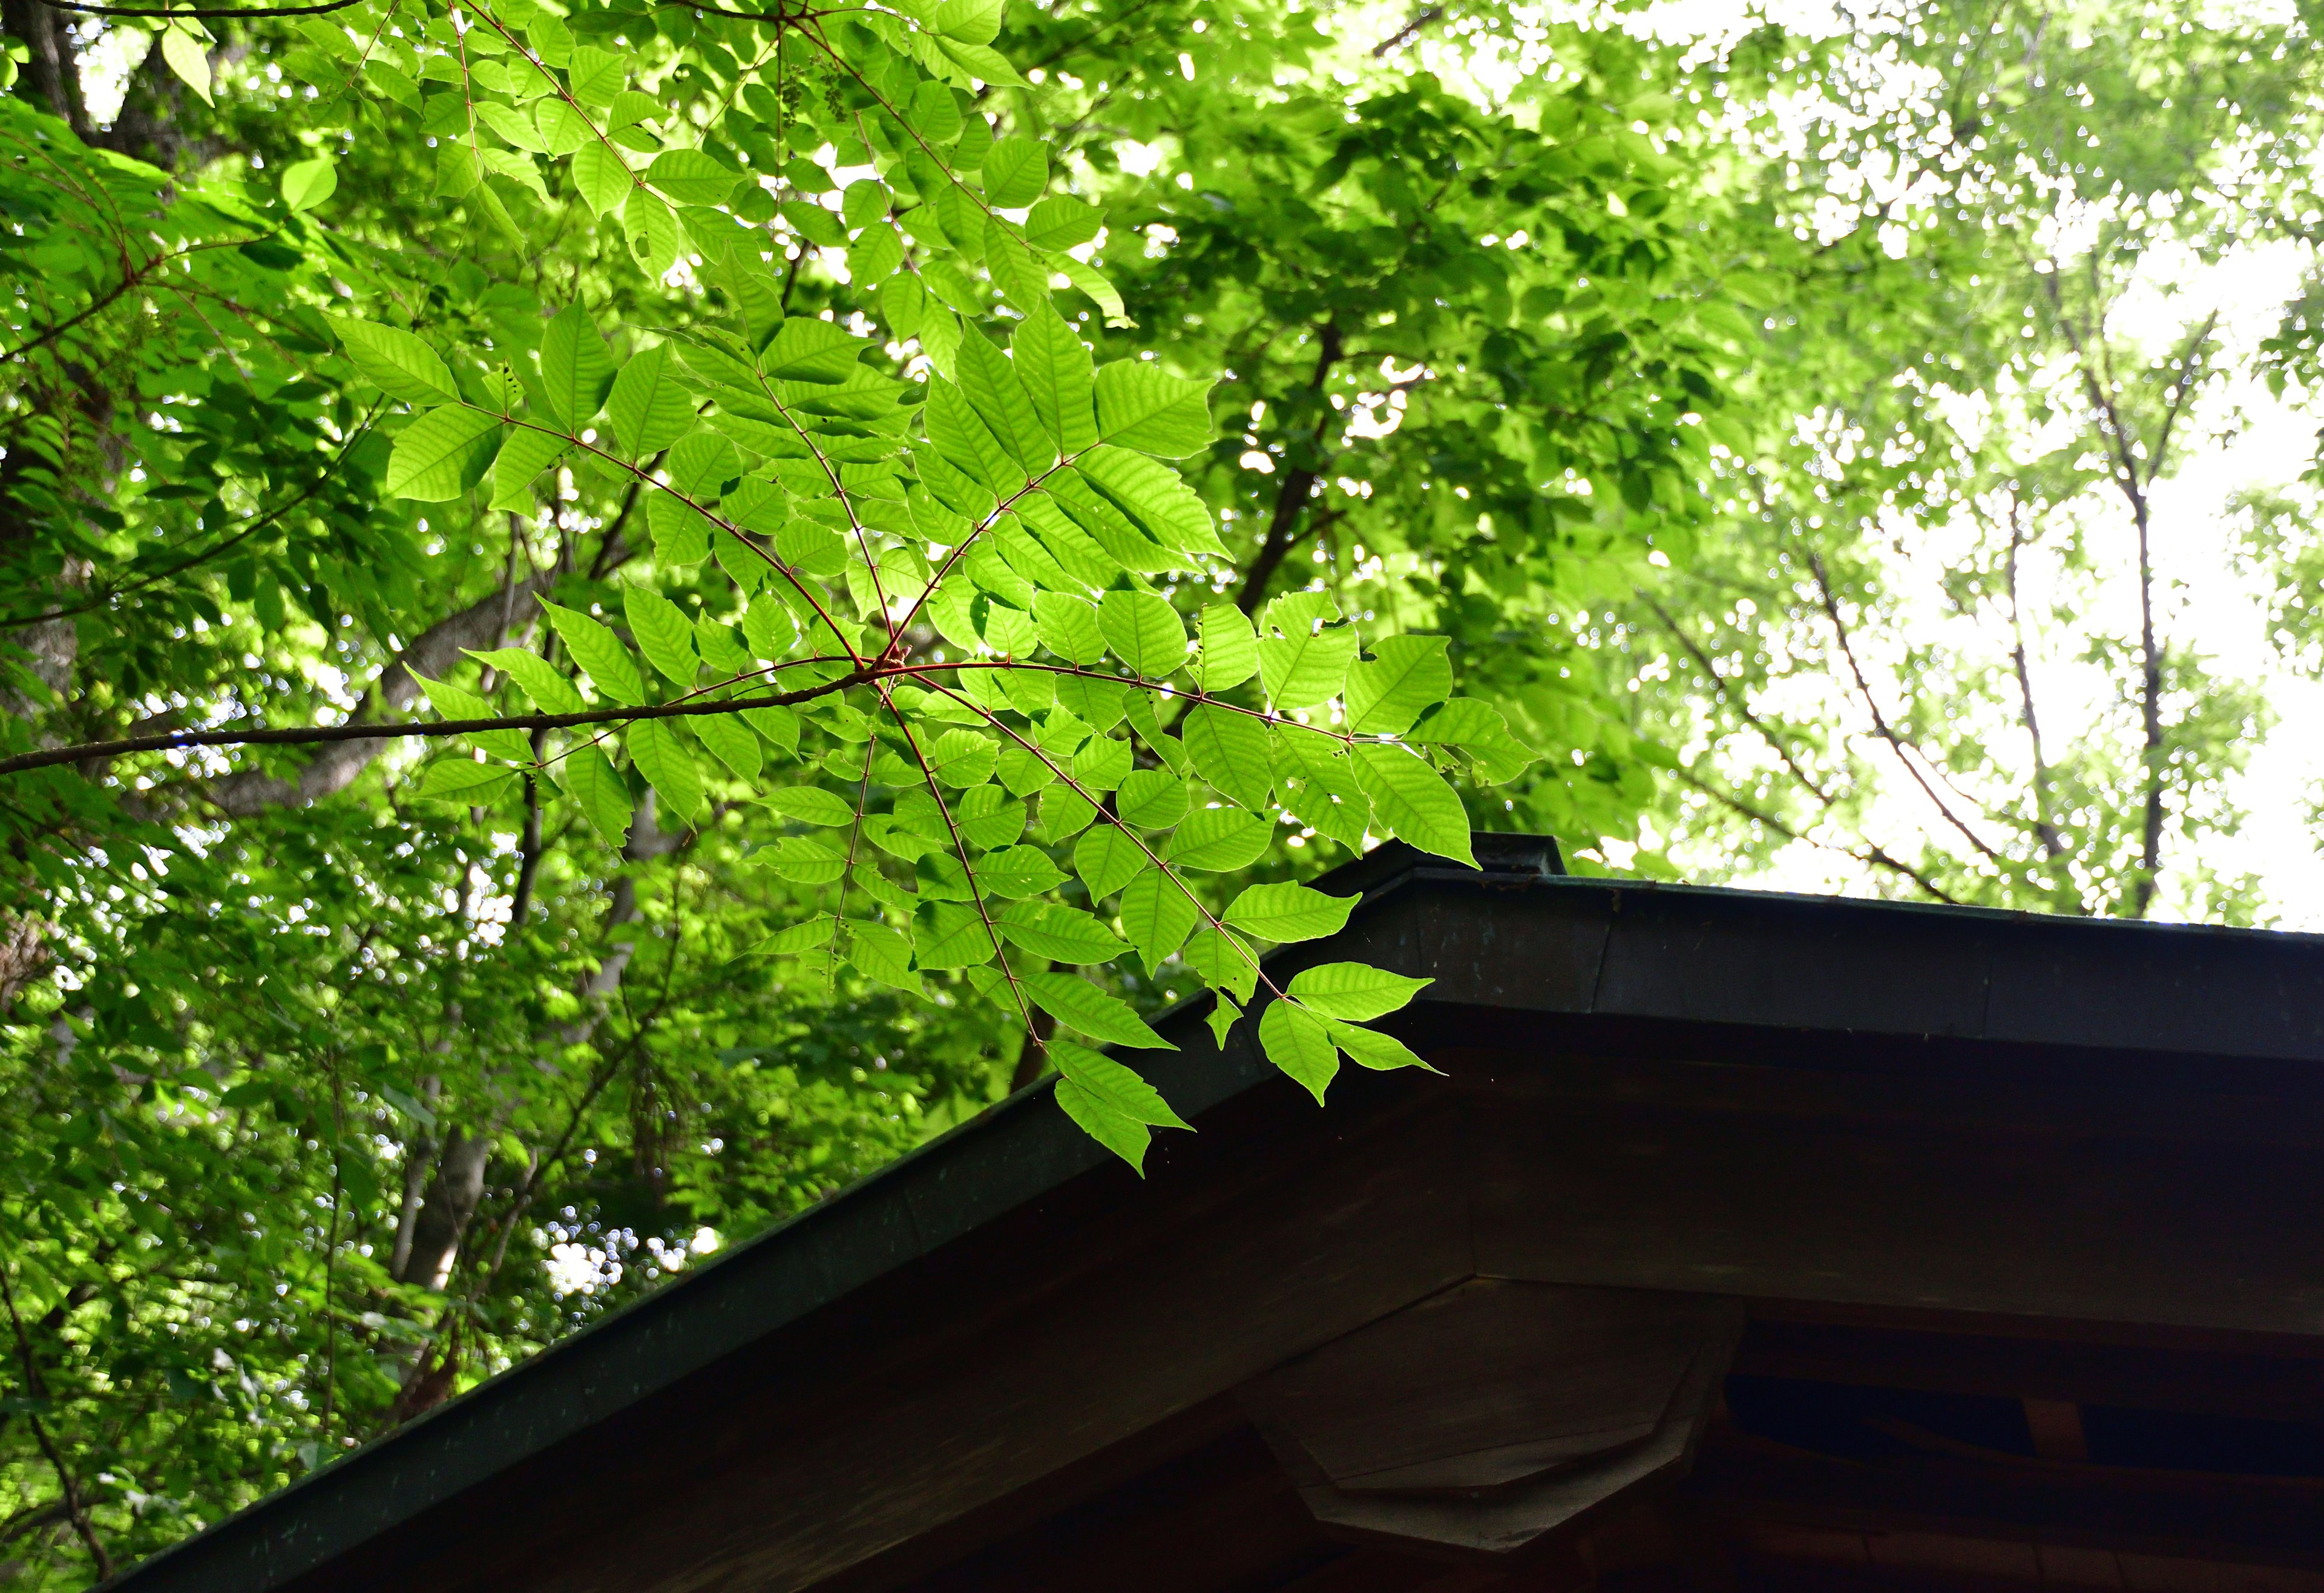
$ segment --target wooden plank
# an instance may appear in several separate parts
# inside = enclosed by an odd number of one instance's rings
[[[644,1425],[627,1430],[635,1447],[600,1450],[596,1472],[517,1483],[510,1500],[523,1520],[442,1533],[433,1552],[367,1557],[360,1582],[339,1570],[315,1590],[411,1587],[544,1593],[774,1593],[810,1586],[1078,1462],[1320,1343],[1468,1275],[1471,1268],[1455,1113],[1381,1122],[1368,1133],[1286,1157],[1281,1139],[1252,1146],[1247,1170],[1197,1169],[1201,1208],[1185,1220],[1097,1227],[1107,1238],[1067,1272],[1055,1255],[1018,1256],[1001,1266],[1066,1280],[953,1321],[950,1289],[918,1294],[920,1335],[894,1355],[770,1351],[723,1370],[696,1392],[703,1408],[671,1423],[688,1447],[675,1453]],[[883,1343],[892,1331],[874,1314],[828,1323],[825,1344]]]
[[[1644,1103],[1582,1100],[1479,1103],[1472,1110],[1479,1272],[1487,1276],[1738,1294],[1752,1297],[2314,1335],[2324,1321],[2324,1159],[2288,1146],[2229,1146],[2122,1138],[2006,1137],[1958,1127],[1755,1118]]]
[[[1948,1331],[1758,1318],[1752,1321],[1738,1350],[1737,1373],[1929,1392],[2037,1399],[2163,1411],[2237,1415],[2264,1420],[2324,1422],[2324,1345],[2310,1339],[2305,1358],[2282,1354],[2289,1347],[2271,1336],[2246,1353],[2097,1340],[2098,1324],[2066,1324],[2080,1330],[2073,1339],[2032,1337],[2030,1322],[1983,1317]]]

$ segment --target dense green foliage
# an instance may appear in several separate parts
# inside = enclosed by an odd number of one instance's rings
[[[908,0],[806,13],[626,0],[361,0],[322,16],[100,21],[7,0],[14,95],[0,108],[0,1583],[78,1587],[367,1440],[1056,1068],[1060,1108],[1132,1165],[1177,1118],[1134,1068],[1154,1012],[1192,994],[1322,1100],[1340,1064],[1412,1065],[1388,1032],[1414,982],[1341,963],[1274,990],[1259,954],[1334,930],[1349,907],[1301,883],[1390,833],[1460,860],[1474,827],[1549,830],[1591,865],[1746,874],[1796,843],[1862,867],[1855,885],[1927,897],[2106,912],[2255,910],[2201,861],[2263,710],[2249,685],[2208,667],[2139,560],[2150,626],[2088,621],[2125,516],[2145,549],[2157,497],[2233,373],[2201,307],[2158,343],[2122,319],[2152,267],[2308,235],[2315,63],[2305,26],[1928,5],[1807,41],[1766,30],[1677,50],[1609,15],[1576,27],[1487,5],[1415,14],[1225,0]],[[2316,670],[2319,560],[2300,486],[2251,504],[2242,549],[2290,668]],[[2024,748],[2043,651],[2081,652],[2115,695],[2089,734]],[[2284,392],[2312,382],[2319,342],[2295,305],[2268,352]],[[86,103],[105,60],[133,69],[109,122]],[[1894,834],[1898,785],[1933,793],[1916,840]],[[1900,591],[1919,577],[1958,625],[1936,633]],[[2019,567],[2058,570],[2038,613]]]

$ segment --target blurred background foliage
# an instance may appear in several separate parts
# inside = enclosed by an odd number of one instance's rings
[[[1187,604],[1323,589],[1381,629],[1447,633],[1461,689],[1496,704],[1544,760],[1515,785],[1465,792],[1478,826],[1554,833],[1578,867],[2070,912],[2273,922],[2298,907],[2316,844],[2324,584],[2306,406],[2324,351],[2314,268],[2319,63],[2309,14],[2190,4],[1868,3],[1828,12],[1214,0],[1009,0],[995,45],[1024,76],[984,100],[1004,130],[1047,140],[1059,186],[1106,211],[1086,254],[1121,290],[1123,315],[1081,318],[1102,360],[1144,352],[1215,389],[1216,446],[1187,465],[1233,551]],[[188,755],[0,787],[0,1586],[79,1588],[356,1446],[983,1109],[1035,1072],[1018,1037],[964,1008],[742,956],[788,906],[733,824],[664,830],[648,803],[618,853],[539,803],[464,811],[415,797],[410,754],[367,744]],[[536,594],[604,603],[642,539],[633,500],[583,483],[537,529],[481,506],[387,500],[377,416],[317,372],[326,306],[530,347],[549,281],[612,320],[690,314],[691,272],[562,192],[437,191],[422,86],[348,68],[338,18],[124,18],[9,0],[0,176],[0,752],[171,728],[402,714],[459,651],[533,633]],[[773,180],[761,216],[793,249],[789,313],[849,318],[867,306],[783,198],[779,95],[735,113],[741,62],[685,6],[572,0],[574,31],[624,41],[660,102]],[[1257,877],[1307,877],[1349,853],[1328,836],[1286,830]],[[1133,971],[1128,993],[1150,1010],[1187,992]],[[444,7],[405,0],[403,26],[443,28]],[[782,93],[829,92],[803,64]]]

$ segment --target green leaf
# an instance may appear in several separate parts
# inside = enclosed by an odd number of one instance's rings
[[[1241,1017],[1241,1009],[1226,990],[1215,990],[1213,1008],[1204,1019],[1213,1036],[1214,1045],[1222,1050],[1226,1045],[1232,1027]]]
[[[1267,819],[1235,807],[1195,809],[1182,822],[1166,851],[1166,859],[1185,868],[1215,871],[1234,871],[1250,866],[1264,854],[1271,840],[1274,827]]]
[[[1164,870],[1146,867],[1122,889],[1118,911],[1125,932],[1138,950],[1149,972],[1179,949],[1202,918],[1201,911],[1181,882]]]
[[[1447,701],[1425,714],[1406,739],[1416,744],[1455,745],[1471,757],[1479,779],[1496,785],[1514,778],[1537,760],[1538,754],[1509,732],[1500,713],[1488,704],[1469,697]]]
[[[1093,388],[1090,350],[1047,301],[1041,301],[1018,327],[1011,339],[1011,362],[1051,442],[1064,454],[1074,454],[1093,446],[1099,440],[1093,410]]]
[[[646,701],[642,679],[629,651],[610,629],[592,617],[543,600],[540,604],[562,640],[601,695],[610,703],[634,706]]]
[[[1075,783],[1086,791],[1102,791],[1111,789],[1132,770],[1135,754],[1127,740],[1101,735],[1091,738],[1073,758],[1072,771]]]
[[[442,502],[457,498],[483,480],[500,447],[503,423],[500,417],[459,404],[448,404],[424,414],[395,437],[383,483],[388,496]]]
[[[411,677],[418,681],[441,720],[448,722],[497,717],[493,708],[479,695],[446,682],[432,680],[413,671]],[[530,763],[533,759],[526,734],[513,729],[469,732],[469,740],[493,756],[511,762]]]
[[[1065,1026],[1103,1042],[1139,1048],[1175,1050],[1123,1001],[1102,991],[1079,976],[1059,972],[1031,971],[1019,974],[1019,981],[1034,1001]]]
[[[997,849],[1013,843],[1023,832],[1027,817],[1026,804],[1008,796],[992,786],[982,786],[964,792],[956,806],[954,818],[962,836],[973,845],[988,850]]]
[[[602,750],[593,746],[584,746],[567,754],[559,766],[560,784],[606,846],[619,848],[625,843],[632,822],[632,805],[628,788]]]
[[[356,319],[334,317],[327,318],[349,358],[364,377],[393,399],[415,404],[455,403],[459,398],[458,389],[443,360],[423,341],[408,331]]]
[[[573,97],[585,105],[609,107],[625,86],[628,78],[628,62],[622,54],[593,46],[582,46],[573,50],[568,74],[568,83]]]
[[[567,445],[563,437],[526,426],[512,426],[492,467],[493,492],[489,510],[510,511],[530,517],[537,507],[530,483],[559,458]]]
[[[1058,1040],[1049,1045],[1050,1059],[1063,1077],[1104,1101],[1111,1109],[1144,1125],[1192,1130],[1147,1080],[1121,1063],[1069,1041]]]
[[[1150,1143],[1150,1129],[1113,1108],[1103,1100],[1069,1079],[1060,1078],[1054,1090],[1056,1101],[1070,1119],[1088,1135],[1127,1162],[1143,1177],[1143,1158]]]
[[[940,784],[959,788],[982,786],[991,778],[999,749],[991,738],[975,730],[962,728],[947,731],[925,752],[930,770]]]
[[[1406,749],[1395,746],[1360,745],[1353,750],[1358,778],[1372,804],[1374,819],[1394,834],[1421,850],[1475,867],[1468,817],[1457,794],[1424,760]]]
[[[207,103],[212,103],[212,77],[208,56],[201,41],[180,25],[165,26],[161,41],[161,53],[169,69]]]
[[[816,836],[786,836],[771,849],[754,854],[754,859],[781,878],[797,884],[814,886],[834,883],[844,875],[847,865],[846,852],[830,842]]]
[[[981,170],[987,202],[997,210],[1029,207],[1038,198],[1048,182],[1047,145],[1029,138],[1012,136],[996,141],[982,161]]]
[[[542,658],[528,649],[510,648],[484,651],[471,650],[468,655],[510,677],[522,688],[538,712],[558,714],[584,712],[586,704],[576,687]]]
[[[1045,198],[1033,206],[1025,224],[1026,241],[1038,250],[1066,251],[1095,238],[1102,226],[1104,211],[1072,196],[1058,195]]]
[[[1227,550],[1218,539],[1211,511],[1200,497],[1173,469],[1145,455],[1104,444],[1082,455],[1074,468],[1075,474],[1143,529],[1160,547],[1176,550],[1184,567],[1195,567],[1185,561],[1195,557],[1227,557]]]
[[[1417,1067],[1434,1073],[1438,1071],[1394,1037],[1342,1022],[1329,1022],[1325,1027],[1334,1043],[1360,1065],[1376,1071],[1388,1071],[1406,1067]]]
[[[1446,655],[1447,639],[1441,636],[1394,636],[1374,643],[1374,659],[1352,665],[1346,676],[1344,688],[1349,730],[1360,734],[1400,734],[1408,730],[1425,709],[1446,699],[1452,688],[1452,668]]]
[[[681,148],[664,152],[650,163],[646,171],[647,180],[680,203],[713,206],[722,204],[731,196],[741,179],[740,174],[725,167],[700,150]]]
[[[1323,1018],[1280,998],[1268,1003],[1259,1021],[1259,1036],[1266,1056],[1275,1066],[1308,1089],[1321,1105],[1328,1087],[1338,1070],[1338,1050]]]
[[[829,913],[820,913],[801,923],[788,926],[764,939],[752,947],[748,954],[761,955],[780,955],[796,954],[831,944],[835,938],[837,921]]]
[[[1322,938],[1341,931],[1357,902],[1354,897],[1335,897],[1293,883],[1252,885],[1242,891],[1223,915],[1224,921],[1269,941],[1286,943]]]
[[[1250,714],[1230,707],[1203,704],[1188,711],[1180,735],[1195,769],[1225,796],[1253,813],[1263,813],[1270,806],[1274,784],[1270,742],[1265,723]]]
[[[1004,7],[1004,0],[941,0],[927,20],[932,30],[950,40],[969,46],[990,46],[998,33]]]
[[[641,458],[658,452],[695,428],[694,401],[682,383],[669,345],[660,344],[635,356],[621,368],[605,407],[622,446],[632,456]]]
[[[695,732],[706,749],[745,783],[756,781],[763,767],[763,749],[758,737],[736,718],[722,714],[700,717],[692,721]]]
[[[660,673],[680,687],[692,687],[700,667],[694,645],[694,629],[683,612],[669,600],[641,587],[629,585],[623,593],[624,614],[638,649]]]
[[[1248,1003],[1255,990],[1259,975],[1257,954],[1247,941],[1235,931],[1204,925],[1194,930],[1181,951],[1182,961],[1214,990],[1233,994],[1237,999]]]
[[[1035,402],[1010,358],[978,331],[967,331],[955,355],[956,374],[961,392],[996,439],[1009,451],[1017,473],[1026,480],[1038,475],[1056,462],[1055,443],[1038,414]]]
[[[980,966],[994,958],[993,935],[974,907],[947,901],[924,902],[915,917],[916,962],[922,970],[934,971]]]
[[[844,956],[853,966],[873,981],[918,995],[922,988],[919,979],[912,971],[913,943],[905,935],[884,925],[851,921],[845,925]]]
[[[1370,803],[1361,789],[1353,763],[1338,738],[1286,723],[1272,727],[1277,787],[1284,808],[1300,821],[1356,852],[1361,852],[1371,815]]]
[[[1324,1017],[1337,1019],[1370,1020],[1404,1008],[1432,979],[1405,977],[1361,963],[1343,962],[1322,964],[1300,971],[1286,988],[1288,993]]]
[[[1258,643],[1259,661],[1263,684],[1272,704],[1278,710],[1315,707],[1340,693],[1360,640],[1354,626],[1342,624],[1311,633],[1304,624],[1290,635],[1263,637]]]
[[[1187,781],[1174,773],[1160,769],[1134,769],[1123,777],[1117,790],[1116,814],[1126,823],[1149,829],[1167,829],[1181,821],[1192,803]]]
[[[831,790],[814,787],[796,787],[770,789],[761,799],[767,806],[785,817],[810,824],[827,827],[845,826],[853,824],[856,811],[853,804]]]
[[[689,749],[669,725],[660,721],[644,721],[631,724],[624,737],[631,757],[669,809],[690,826],[698,823],[704,811],[704,793],[700,770]]]
[[[1038,956],[1067,963],[1084,964],[1109,962],[1128,948],[1122,940],[1089,913],[1055,903],[1020,901],[1009,903],[994,917],[1005,938]]]
[[[284,170],[281,182],[281,190],[285,206],[294,212],[313,209],[328,198],[335,190],[337,180],[335,164],[327,157],[316,157],[291,164]]]
[[[1045,852],[1032,845],[1015,845],[990,853],[977,864],[976,878],[981,886],[993,894],[1009,898],[1031,898],[1054,890],[1066,877]]]
[[[1248,680],[1258,669],[1258,641],[1249,618],[1231,603],[1215,603],[1204,606],[1198,623],[1200,651],[1191,672],[1198,688],[1208,695],[1222,692]]]
[[[1076,666],[1085,668],[1098,663],[1105,654],[1105,637],[1099,625],[1097,607],[1084,600],[1063,593],[1045,591],[1035,593],[1033,612],[1040,644]]]
[[[1109,823],[1086,832],[1074,846],[1074,871],[1084,882],[1093,903],[1110,896],[1149,865],[1148,854],[1134,838]]]
[[[603,406],[617,373],[610,352],[578,304],[568,306],[549,320],[543,332],[540,354],[543,393],[554,416],[569,431],[577,432],[593,419]]]
[[[592,136],[571,154],[570,170],[575,188],[593,212],[601,216],[622,207],[635,189],[635,179],[616,150]]]
[[[1099,606],[1098,625],[1111,650],[1138,675],[1148,679],[1165,679],[1184,664],[1187,649],[1186,630],[1176,611],[1167,601],[1154,594],[1118,590],[1106,593]]]
[[[1206,403],[1211,383],[1169,376],[1150,361],[1128,360],[1112,363],[1095,372],[1094,385],[1098,428],[1105,442],[1147,453],[1174,457],[1193,455],[1210,446],[1215,432]]]
[[[465,806],[490,806],[512,793],[520,777],[503,765],[477,762],[456,756],[430,765],[417,795],[423,798],[451,801]]]

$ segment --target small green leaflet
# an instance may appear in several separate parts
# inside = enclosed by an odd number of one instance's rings
[[[1135,839],[1110,824],[1089,830],[1075,845],[1074,870],[1088,889],[1093,903],[1113,894],[1149,864],[1148,854]]]
[[[1075,666],[1087,667],[1098,663],[1104,655],[1106,640],[1099,627],[1097,609],[1086,601],[1061,593],[1042,590],[1035,594],[1033,611],[1040,643]]]
[[[781,877],[797,884],[817,885],[834,883],[846,872],[846,854],[833,843],[814,836],[788,836],[772,848],[754,854],[754,861]]]
[[[1206,402],[1211,384],[1169,376],[1148,361],[1127,360],[1108,364],[1095,372],[1094,385],[1098,429],[1106,442],[1168,458],[1194,455],[1213,441],[1214,429]]]
[[[1410,729],[1425,710],[1445,700],[1452,689],[1452,668],[1445,655],[1448,639],[1441,636],[1392,636],[1374,643],[1374,659],[1355,664],[1347,673],[1344,690],[1349,728],[1359,734],[1400,734]]]
[[[1010,209],[1029,207],[1039,198],[1047,181],[1047,147],[1042,141],[1013,135],[996,142],[985,155],[982,167],[987,202],[996,209]]]
[[[1121,889],[1119,910],[1123,928],[1150,972],[1180,949],[1203,916],[1183,883],[1164,870],[1148,867],[1139,873]]]
[[[918,994],[921,989],[919,979],[911,971],[912,943],[905,935],[884,925],[852,921],[846,925],[845,954],[848,961],[869,979]]]
[[[1216,694],[1248,680],[1259,668],[1258,640],[1249,618],[1231,603],[1214,603],[1204,607],[1199,622],[1200,654],[1192,672],[1197,687],[1204,693]]]
[[[1269,1001],[1260,1019],[1258,1035],[1266,1055],[1274,1065],[1309,1090],[1320,1105],[1323,1102],[1327,1088],[1338,1071],[1338,1050],[1323,1019],[1284,999]]]
[[[1064,881],[1065,875],[1041,849],[1029,845],[1017,845],[990,853],[976,865],[977,882],[994,894],[1010,898],[1028,898],[1044,894]]]
[[[626,588],[623,594],[624,614],[640,651],[660,673],[680,687],[691,687],[700,667],[694,645],[694,629],[681,610],[667,599],[645,588],[632,585]]]
[[[1182,961],[1215,990],[1231,992],[1240,1000],[1248,1002],[1256,988],[1258,977],[1257,956],[1246,941],[1233,931],[1205,926],[1196,929],[1181,950]]]
[[[974,907],[952,902],[936,901],[923,904],[916,915],[917,963],[923,970],[940,970],[977,966],[991,960],[994,953],[993,935]]]
[[[632,820],[632,805],[628,788],[600,749],[584,746],[568,753],[558,767],[560,783],[605,845],[617,848],[625,843]]]
[[[1056,1040],[1049,1045],[1049,1057],[1062,1076],[1104,1101],[1111,1109],[1140,1124],[1192,1130],[1148,1081],[1123,1064],[1070,1041]]]
[[[660,344],[636,355],[619,370],[605,407],[621,445],[632,457],[642,457],[657,453],[693,428],[695,422],[693,400],[679,377],[668,344]]]
[[[503,765],[475,762],[467,758],[445,759],[430,765],[418,794],[424,798],[447,800],[471,806],[488,806],[512,792],[519,777]]]
[[[757,735],[736,717],[718,714],[697,717],[691,722],[695,732],[705,747],[740,779],[754,783],[763,766],[763,748]]]
[[[526,426],[512,426],[493,462],[492,472],[493,487],[489,508],[530,515],[537,507],[530,483],[562,455],[568,444],[562,437]]]
[[[1011,340],[1011,361],[1051,441],[1066,456],[1086,449],[1098,440],[1093,410],[1093,389],[1090,350],[1046,299],[1020,324]]]
[[[1124,1002],[1075,975],[1050,971],[1027,971],[1017,977],[1033,1000],[1065,1026],[1103,1042],[1139,1048],[1173,1049]]]
[[[461,395],[443,360],[423,341],[409,332],[365,321],[335,317],[327,318],[349,357],[364,377],[392,398],[418,405],[456,402]]]
[[[1178,823],[1189,808],[1190,796],[1186,781],[1169,771],[1158,769],[1134,769],[1121,778],[1117,791],[1116,812],[1124,822],[1150,829],[1166,829]]]
[[[1213,871],[1231,871],[1250,866],[1264,854],[1272,837],[1273,827],[1265,818],[1231,807],[1195,809],[1182,822],[1166,851],[1166,859],[1182,867]]]
[[[1214,990],[1213,1006],[1204,1021],[1213,1034],[1214,1045],[1222,1049],[1226,1045],[1230,1032],[1241,1015],[1241,1009],[1225,990]]]
[[[594,213],[601,216],[621,207],[635,189],[635,179],[616,150],[585,132],[587,140],[573,152],[569,169],[576,189]]]
[[[1338,933],[1357,903],[1354,897],[1334,897],[1293,883],[1255,885],[1246,889],[1222,915],[1226,923],[1268,940],[1283,943],[1316,939]]]
[[[543,392],[553,416],[568,430],[578,431],[595,417],[613,387],[616,373],[613,359],[580,306],[570,305],[551,318],[543,332],[539,356]]]
[[[538,712],[558,714],[585,712],[586,704],[572,685],[542,658],[528,649],[510,648],[485,651],[469,650],[468,656],[502,672],[521,687]]]
[[[485,700],[462,688],[413,673],[441,720],[460,721],[497,717]],[[514,729],[469,732],[468,739],[495,758],[520,763],[532,762],[532,754],[525,734]]]
[[[982,786],[964,792],[955,808],[954,821],[963,837],[973,845],[988,850],[1007,846],[1022,833],[1028,818],[1024,802],[1011,799],[994,787]]]
[[[1424,760],[1404,748],[1367,743],[1352,750],[1359,780],[1371,801],[1375,822],[1419,849],[1475,867],[1468,817],[1458,796]]]
[[[1067,1078],[1060,1078],[1055,1088],[1055,1100],[1070,1119],[1101,1145],[1120,1157],[1143,1177],[1143,1159],[1150,1143],[1150,1133],[1146,1126],[1113,1109],[1104,1100]]]
[[[1325,1027],[1338,1046],[1361,1066],[1377,1071],[1388,1071],[1406,1067],[1418,1067],[1433,1073],[1438,1071],[1394,1037],[1342,1022],[1328,1022]]]
[[[1269,700],[1277,710],[1314,707],[1340,693],[1360,641],[1353,625],[1328,626],[1311,636],[1304,626],[1289,635],[1266,637],[1258,642],[1259,669]]]
[[[789,926],[761,941],[746,954],[767,955],[795,954],[831,944],[835,936],[835,920],[828,913],[817,915],[802,923]]]
[[[1189,711],[1183,723],[1181,740],[1197,771],[1228,799],[1254,813],[1265,813],[1270,806],[1274,784],[1270,745],[1266,724],[1249,714],[1228,706],[1202,704]]]
[[[562,640],[604,699],[623,705],[638,705],[644,702],[643,683],[632,657],[609,628],[589,616],[543,600],[540,604]]]
[[[767,806],[788,818],[819,826],[835,827],[851,824],[855,817],[854,806],[833,791],[813,787],[779,787],[766,793],[762,799]]]
[[[1038,956],[1074,964],[1106,963],[1127,949],[1123,941],[1088,913],[1058,904],[1020,901],[1010,903],[995,915],[995,921],[1006,939]]]
[[[1434,981],[1398,975],[1361,963],[1342,962],[1321,964],[1300,971],[1286,988],[1287,993],[1325,1017],[1350,1020],[1371,1020],[1404,1008],[1417,992]]]
[[[1153,594],[1116,590],[1106,593],[1099,606],[1098,625],[1110,649],[1139,677],[1157,680],[1167,677],[1185,663],[1188,642],[1183,622],[1167,601]]]
[[[666,722],[650,720],[632,723],[624,738],[632,760],[671,811],[690,826],[698,823],[703,815],[704,794],[700,772],[689,749]]]
[[[1406,739],[1416,744],[1454,745],[1471,756],[1479,779],[1497,785],[1513,778],[1537,760],[1537,754],[1509,732],[1500,713],[1489,704],[1471,697],[1447,701],[1425,713]]]
[[[304,211],[317,207],[335,191],[337,180],[335,165],[327,157],[317,157],[291,164],[284,170],[281,183],[281,190],[285,205],[293,211]]]
[[[645,174],[648,181],[681,203],[714,206],[724,203],[741,180],[741,174],[724,166],[700,150],[680,148],[663,152],[650,164]]]
[[[460,404],[447,404],[425,413],[395,437],[383,484],[389,496],[442,502],[456,498],[482,481],[500,447],[503,423],[498,416]]]

